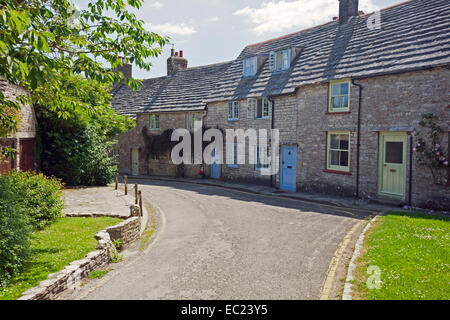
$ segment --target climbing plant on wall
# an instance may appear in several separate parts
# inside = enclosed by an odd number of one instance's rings
[[[437,123],[439,119],[433,113],[430,113],[422,115],[422,119],[419,123],[421,128],[413,133],[416,139],[416,143],[414,149],[418,165],[428,168],[431,173],[435,184],[445,184],[447,179],[447,170],[449,166],[448,154],[448,150],[445,150],[442,144],[443,138],[443,130]]]

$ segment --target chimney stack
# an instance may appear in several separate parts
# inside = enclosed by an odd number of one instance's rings
[[[359,16],[359,8],[358,10],[359,4],[359,0],[339,0],[340,4],[339,5],[339,24],[341,25],[347,23],[350,18],[354,16]]]
[[[124,77],[119,83],[114,84],[113,89],[117,88],[119,84],[124,83],[124,79],[131,78],[132,78],[132,66],[128,61],[127,59],[121,56],[119,56],[119,58],[122,62],[123,63],[122,66],[117,66],[114,71],[117,73],[122,72],[122,73]]]
[[[183,56],[183,51],[177,52],[173,49],[171,51],[171,55],[167,60],[167,75],[170,76],[174,74],[178,71],[187,69],[188,65],[188,61]]]

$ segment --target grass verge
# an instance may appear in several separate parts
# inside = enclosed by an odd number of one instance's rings
[[[140,252],[146,248],[149,241],[152,237],[156,229],[157,221],[154,209],[150,206],[146,206],[147,211],[149,215],[148,220],[149,218],[149,220],[148,224],[141,237],[139,248]]]
[[[0,300],[14,300],[20,297],[24,291],[37,285],[43,280],[47,279],[48,275],[59,271],[72,262],[84,258],[86,254],[94,250],[96,246],[97,242],[94,236],[99,231],[107,227],[121,222],[122,220],[114,218],[103,217],[99,218],[91,218],[67,217],[58,219],[55,223],[43,229],[32,234],[31,248],[32,252],[30,261],[26,265],[25,270],[11,281],[10,285],[4,288],[0,288]]]
[[[88,274],[88,278],[91,279],[98,279],[103,277],[110,272],[108,271],[110,270],[94,270]]]
[[[450,298],[450,218],[442,216],[405,212],[389,212],[385,215],[380,217],[367,232],[362,253],[357,262],[357,267],[355,271],[355,280],[353,286],[355,299],[382,300],[429,300],[434,299],[441,300]],[[368,289],[368,283],[379,284],[378,288]],[[380,282],[375,281],[377,277],[376,270],[380,270],[379,277]]]

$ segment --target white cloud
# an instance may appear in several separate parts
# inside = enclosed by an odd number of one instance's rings
[[[254,8],[246,7],[236,11],[234,14],[246,17],[255,25],[251,30],[259,35],[278,32],[295,27],[309,27],[330,21],[330,17],[338,16],[339,5],[337,0],[304,0],[286,1],[282,0],[278,1],[263,2],[259,8]],[[370,12],[377,9],[372,0],[362,0],[360,3],[360,9],[366,12]]]
[[[161,2],[157,1],[153,2],[150,4],[150,8],[151,7],[155,9],[159,9],[163,7],[163,4]]]
[[[167,23],[161,24],[153,24],[147,23],[146,25],[146,29],[150,31],[158,33],[162,35],[191,35],[195,33],[197,33],[196,32],[195,28],[184,23],[176,24]]]
[[[216,22],[220,20],[219,17],[215,16],[215,17],[208,18],[206,21],[211,23]]]

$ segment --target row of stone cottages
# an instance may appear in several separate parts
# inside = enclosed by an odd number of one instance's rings
[[[173,128],[192,128],[193,120],[202,120],[205,127],[222,129],[275,128],[280,130],[280,172],[272,176],[261,175],[265,159],[259,159],[259,165],[186,165],[182,174],[196,178],[200,169],[212,178],[268,184],[285,190],[329,193],[446,209],[450,209],[450,173],[444,163],[448,153],[450,122],[450,0],[412,0],[380,11],[381,24],[378,28],[370,27],[373,16],[358,11],[358,0],[340,0],[339,18],[326,24],[256,44],[248,45],[235,61],[192,68],[188,68],[182,51],[172,53],[167,62],[167,76],[144,80],[142,89],[134,92],[122,84],[113,90],[113,105],[121,113],[136,117],[137,127],[119,137],[120,162],[119,169],[122,173],[137,175],[176,175],[180,173],[170,159],[168,151],[149,150],[149,137],[156,137]],[[443,153],[439,175],[432,175],[428,168],[419,166],[413,148],[418,143],[413,131],[422,129],[419,125],[423,114],[433,113],[438,119],[437,123],[442,129],[440,149]],[[131,66],[125,63],[122,72],[131,77]]]

